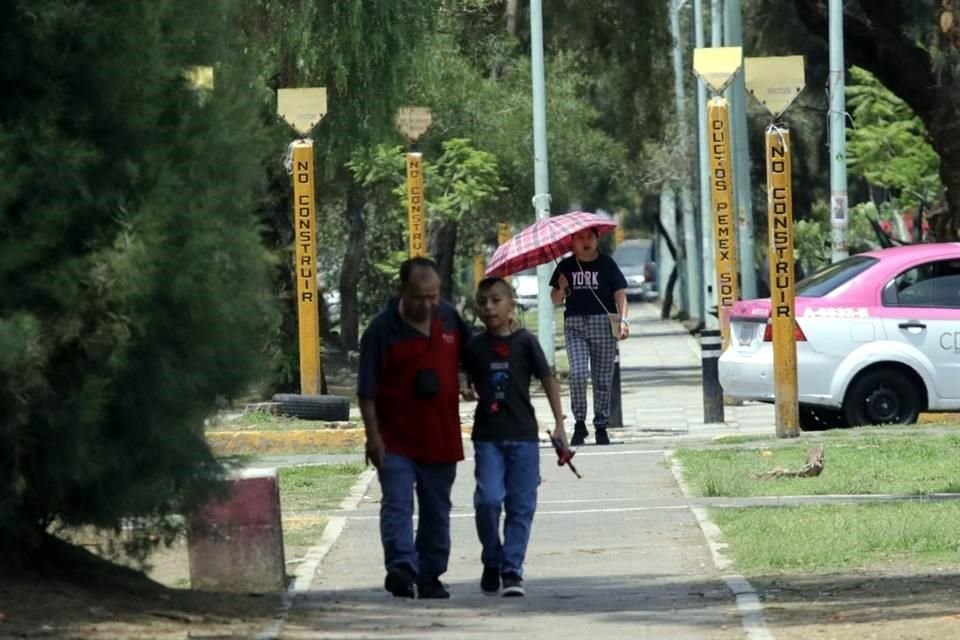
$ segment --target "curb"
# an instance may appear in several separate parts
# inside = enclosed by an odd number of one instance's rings
[[[748,580],[740,575],[727,572],[733,563],[724,552],[728,545],[723,541],[720,529],[709,517],[704,507],[689,505],[691,510],[706,540],[715,567],[721,574],[721,578],[728,587],[734,596],[736,604],[741,616],[741,626],[749,640],[774,640],[767,626],[763,612],[763,605],[758,593]],[[665,461],[669,464],[672,473],[685,498],[691,499],[689,488],[685,480],[682,463],[674,456],[674,450],[668,450],[664,452]]]
[[[206,439],[214,453],[218,456],[248,454],[282,454],[307,453],[318,450],[338,448],[350,448],[362,446],[365,442],[364,429],[360,428],[350,429],[321,429],[278,431],[229,431],[207,432]]]
[[[257,431],[253,430],[235,431],[217,431],[207,432],[205,438],[216,456],[226,456],[250,454],[277,455],[307,454],[332,449],[346,449],[363,447],[365,443],[365,430],[361,428],[318,428],[316,429],[296,429],[281,431]],[[471,425],[463,424],[460,431],[468,436],[471,432]]]

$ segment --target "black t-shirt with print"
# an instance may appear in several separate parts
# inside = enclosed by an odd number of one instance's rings
[[[473,337],[467,342],[463,356],[463,365],[477,391],[478,398],[472,435],[473,441],[538,441],[538,426],[529,391],[532,378],[540,379],[553,374],[536,338],[523,328],[507,336],[496,336],[485,332]]]
[[[613,293],[627,287],[626,279],[616,263],[609,255],[600,254],[592,261],[578,261],[574,255],[561,261],[550,279],[550,287],[558,287],[559,274],[563,272],[569,284],[570,294],[565,301],[565,316],[577,316],[596,315],[617,312]]]

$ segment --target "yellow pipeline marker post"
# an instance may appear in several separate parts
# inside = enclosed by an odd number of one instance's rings
[[[729,109],[726,99],[714,96],[708,103],[707,108],[709,156],[714,225],[714,246],[718,309],[723,350],[730,343],[730,313],[733,305],[739,297],[736,235],[737,225],[736,214],[734,206],[729,117]]]
[[[314,176],[315,171],[313,141],[304,137],[291,145],[291,165],[294,195],[295,269],[297,293],[300,381],[301,395],[316,395],[320,392],[322,364],[320,353],[319,297],[317,263],[317,227]],[[303,136],[307,135],[326,113],[326,91],[322,88],[306,89],[281,89],[278,93],[278,113]]]
[[[614,231],[614,248],[618,247],[622,245],[625,239],[625,235],[623,226],[626,213],[622,208],[616,212],[615,218],[617,225]]]
[[[409,258],[426,255],[426,226],[423,158],[421,153],[409,152],[406,156],[407,179],[408,247]],[[396,126],[412,146],[428,130],[432,122],[432,114],[430,109],[421,107],[404,107],[399,110],[396,117]]]
[[[473,284],[475,290],[480,281],[484,279],[485,269],[485,258],[482,252],[478,251],[473,260]]]
[[[790,130],[772,123],[766,130],[765,141],[767,169],[768,221],[771,303],[771,318],[773,337],[776,436],[783,438],[799,436],[799,418],[796,340],[794,247],[793,243],[792,176]],[[748,91],[768,109],[776,120],[797,97],[804,85],[803,57],[799,56],[770,58],[747,58],[745,62],[745,80]]]
[[[421,153],[406,153],[407,181],[408,236],[409,258],[417,257],[426,255],[426,224],[424,208],[424,195],[423,162]]]
[[[499,222],[497,228],[497,242],[498,246],[505,244],[512,236],[509,224],[505,222]],[[505,275],[504,279],[508,282],[510,282],[510,277]]]
[[[509,224],[505,222],[498,223],[497,240],[498,246],[505,244],[506,242],[510,240],[512,234],[511,233]]]
[[[799,435],[799,424],[795,322],[795,272],[794,268],[791,153],[789,131],[772,125],[766,131],[766,148],[768,195],[768,215],[771,298],[771,316],[773,336],[775,408],[777,435],[781,437],[795,437]]]
[[[730,341],[730,312],[733,304],[739,297],[737,243],[738,216],[735,208],[734,189],[735,182],[732,167],[731,133],[728,104],[720,95],[735,78],[742,65],[742,47],[737,47],[695,48],[694,55],[694,72],[710,89],[714,96],[707,105],[707,136],[708,180],[711,194],[713,247],[708,245],[709,239],[704,237],[704,257],[713,259],[717,297],[717,306],[720,331],[706,330],[701,333],[702,373],[705,423],[720,423],[724,421],[724,405],[737,403],[724,395],[719,381],[718,359]]]

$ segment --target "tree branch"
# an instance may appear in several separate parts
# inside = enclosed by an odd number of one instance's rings
[[[907,19],[900,0],[860,0],[862,17],[848,12],[844,13],[845,64],[860,66],[870,71],[887,87],[910,106],[924,122],[929,124],[937,112],[939,87],[933,72],[930,54],[903,32]],[[824,0],[794,0],[798,14],[810,32],[826,39],[828,23],[828,9]]]

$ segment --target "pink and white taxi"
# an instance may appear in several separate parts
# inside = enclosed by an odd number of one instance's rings
[[[800,428],[813,429],[840,426],[915,422],[921,411],[960,411],[960,242],[896,247],[859,254],[829,266],[796,285],[796,324]],[[725,394],[741,400],[774,401],[772,336],[769,299],[737,301],[731,313],[731,341],[719,361],[719,378]]]

